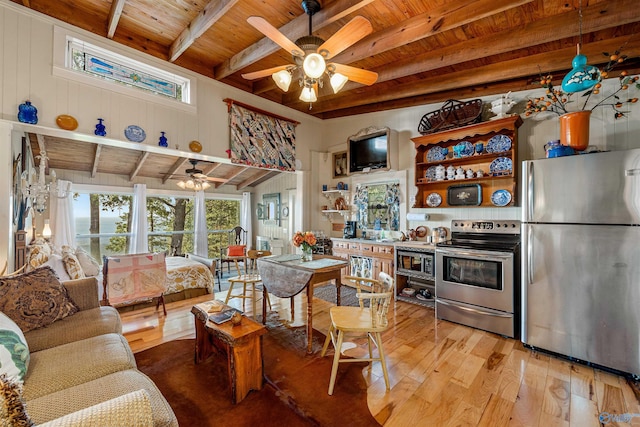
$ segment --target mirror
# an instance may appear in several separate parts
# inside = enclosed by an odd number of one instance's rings
[[[263,218],[266,225],[280,225],[280,193],[272,193],[270,194],[264,194],[263,197],[262,210],[263,208]]]

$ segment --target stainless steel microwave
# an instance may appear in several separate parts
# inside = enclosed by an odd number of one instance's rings
[[[433,250],[429,250],[418,248],[404,248],[398,247],[396,250],[396,273],[411,277],[433,280],[435,279],[435,254]]]

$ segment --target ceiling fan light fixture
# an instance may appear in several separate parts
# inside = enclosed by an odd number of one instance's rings
[[[303,64],[303,68],[305,75],[313,79],[317,79],[321,77],[326,69],[326,64],[324,58],[320,54],[316,53],[311,53],[306,55]]]
[[[185,189],[186,187],[186,183],[183,181],[178,181],[177,186],[181,188],[181,189]]]
[[[292,79],[291,73],[287,70],[282,70],[272,74],[272,78],[278,87],[285,92],[287,92],[291,83]]]
[[[311,103],[317,101],[317,97],[315,91],[313,87],[305,86],[302,90],[299,99],[304,102],[308,102]]]
[[[338,93],[344,86],[347,82],[348,78],[342,74],[338,73],[333,73],[330,78],[330,83],[333,89],[334,93]]]

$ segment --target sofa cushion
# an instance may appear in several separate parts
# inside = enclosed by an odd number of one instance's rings
[[[28,332],[25,335],[30,351],[34,352],[80,340],[104,334],[113,333],[122,333],[122,323],[118,312],[115,308],[108,306],[104,306],[86,310],[82,310],[73,315],[61,320],[55,322],[45,328],[36,329]]]
[[[0,425],[4,426],[19,427],[23,427],[32,426],[33,424],[26,412],[21,392],[22,392],[21,384],[8,378],[5,374],[0,374]]]
[[[23,395],[27,401],[80,384],[84,383],[115,372],[136,367],[135,359],[126,339],[121,334],[106,334],[31,353],[30,367],[24,380]]]
[[[68,246],[63,246],[62,258],[65,269],[72,281],[73,280],[78,279],[85,278],[86,276],[78,259],[75,254],[75,252],[72,248]]]
[[[0,310],[12,319],[20,328],[24,332],[43,327],[77,312],[78,308],[69,297],[66,290],[50,267],[42,267],[28,273],[9,277],[0,277]]]
[[[33,421],[39,424],[52,420],[91,406],[137,390],[143,389],[148,393],[153,411],[154,427],[173,427],[178,425],[173,411],[154,383],[145,375],[137,370],[132,370],[121,371],[75,386],[31,400],[27,399],[26,406],[27,412]]]
[[[92,277],[100,275],[100,265],[97,260],[90,255],[83,247],[77,247],[75,253],[75,254],[84,272],[87,277]]]
[[[10,380],[22,383],[27,371],[30,359],[29,348],[26,340],[20,328],[8,317],[4,313],[0,312],[0,374],[5,375]]]
[[[120,426],[124,424],[124,420],[126,420],[126,425],[138,427],[153,427],[153,416],[151,404],[149,396],[146,390],[142,389],[106,401],[72,413],[40,425],[39,427],[91,427]]]

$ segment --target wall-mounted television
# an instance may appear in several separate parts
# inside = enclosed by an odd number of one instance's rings
[[[367,128],[348,138],[347,160],[348,162],[348,170],[350,174],[355,173],[369,172],[379,170],[388,170],[391,168],[390,159],[390,128]]]

